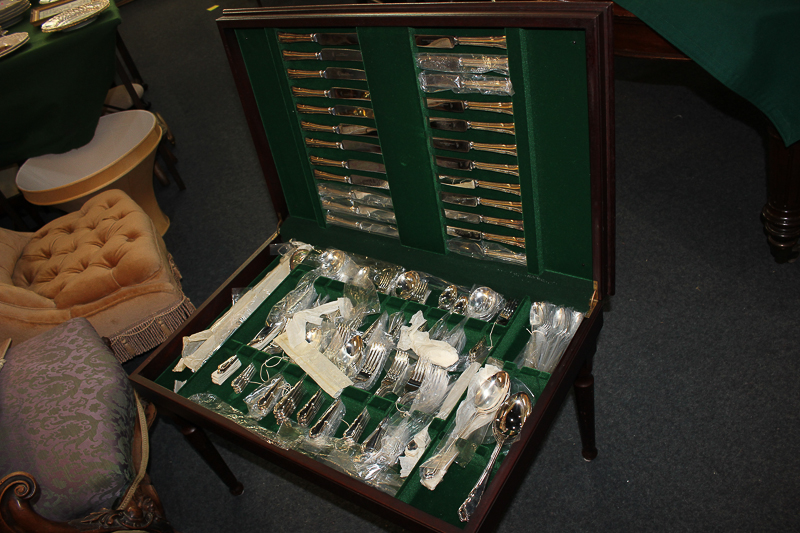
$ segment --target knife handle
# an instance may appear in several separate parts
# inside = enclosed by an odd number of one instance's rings
[[[292,92],[293,96],[298,97],[315,97],[330,98],[330,92],[327,90],[318,90],[310,89],[302,87],[292,87]]]
[[[335,174],[323,171],[317,169],[313,169],[313,173],[315,178],[324,180],[337,182],[342,183],[351,184],[350,176],[342,176]]]
[[[468,127],[477,130],[488,131],[515,135],[515,127],[514,123],[503,123],[481,122],[468,121]]]
[[[493,225],[515,229],[520,231],[524,231],[523,222],[522,220],[517,220],[497,218],[493,217],[482,216],[482,222]]]
[[[474,168],[476,169],[489,171],[519,176],[519,172],[518,165],[496,164],[492,163],[480,162],[474,162]]]
[[[515,144],[497,144],[481,143],[471,142],[471,148],[478,151],[491,152],[514,156],[517,156],[517,148]]]
[[[310,156],[310,162],[315,165],[330,166],[344,168],[348,168],[347,161],[339,161],[323,158],[316,156]]]
[[[327,107],[312,106],[304,104],[297,104],[296,108],[299,113],[316,114],[328,114],[333,115],[333,108]]]
[[[497,77],[486,79],[472,79],[465,77],[461,80],[460,88],[476,90],[482,93],[497,94],[510,95],[514,94],[512,84],[510,78]]]
[[[456,37],[455,40],[457,45],[479,46],[499,48],[506,49],[507,47],[505,36],[488,36],[486,37]]]
[[[301,121],[301,128],[304,130],[309,131],[322,132],[337,133],[337,126],[330,126],[318,124],[313,123],[305,121]]]
[[[464,101],[465,109],[501,113],[513,115],[513,104],[510,102],[480,102]]]
[[[317,60],[321,59],[321,58],[318,52],[301,52],[289,50],[283,50],[282,55],[284,60]]]
[[[483,233],[482,235],[483,239],[509,245],[525,248],[525,239],[522,237],[515,237],[499,235],[488,233]]]
[[[293,33],[279,32],[278,37],[279,42],[284,43],[311,42],[315,42],[315,34],[297,34]]]
[[[291,69],[287,69],[287,72],[290,79],[318,78],[325,78],[325,70],[307,70]]]
[[[483,205],[511,211],[519,213],[522,213],[522,206],[521,202],[517,202],[496,200],[480,198],[480,204]]]
[[[483,189],[499,191],[520,196],[520,185],[515,184],[511,184],[497,183],[480,180],[475,180],[476,186]]]
[[[458,64],[469,72],[474,72],[478,73],[490,70],[508,72],[508,58],[503,56],[477,56],[475,57],[461,57],[461,58]],[[472,69],[478,69],[476,71]]]
[[[317,148],[343,149],[342,144],[339,142],[326,141],[318,139],[306,138],[305,141],[307,146]]]

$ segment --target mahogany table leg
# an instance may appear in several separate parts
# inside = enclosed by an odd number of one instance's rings
[[[592,353],[583,364],[574,383],[575,396],[580,434],[582,443],[582,454],[585,460],[590,461],[594,459],[597,455],[597,450],[595,440],[595,419],[594,396],[594,379],[592,373],[592,369],[594,350],[592,348]]]
[[[179,428],[181,432],[190,444],[200,455],[227,486],[233,495],[240,495],[243,491],[243,486],[236,478],[214,445],[202,429],[191,424],[187,421],[178,417],[172,417]]]
[[[795,261],[800,253],[798,242],[800,238],[800,141],[787,147],[770,121],[768,129],[767,180],[767,202],[762,211],[762,217],[772,255],[780,263]]]

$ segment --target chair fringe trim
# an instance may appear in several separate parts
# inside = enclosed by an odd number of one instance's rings
[[[123,363],[155,347],[163,342],[194,312],[195,307],[186,296],[180,302],[171,308],[151,316],[129,329],[110,338],[111,349],[119,362]]]

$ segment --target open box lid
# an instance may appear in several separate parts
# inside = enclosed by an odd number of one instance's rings
[[[218,23],[284,238],[295,238],[322,247],[335,247],[431,273],[462,285],[486,284],[510,296],[523,294],[583,310],[614,290],[614,166],[613,81],[609,6],[604,4],[504,2],[382,5],[347,5],[225,10]],[[453,206],[442,203],[440,192],[467,192],[491,199],[509,199],[504,193],[490,190],[464,191],[441,184],[437,176],[446,175],[519,184],[520,215],[481,205],[471,210],[485,216],[516,218],[523,220],[527,266],[477,259],[449,252],[445,210]],[[385,164],[385,174],[364,174],[388,180],[399,239],[328,224],[319,194],[315,168],[345,176],[352,171],[310,165],[310,155],[337,160],[355,159]],[[514,88],[513,95],[426,93],[420,87],[416,53],[507,54],[508,75]],[[494,162],[507,161],[507,156],[474,152],[459,154],[433,148],[433,137],[446,137],[484,143],[515,143],[519,177],[476,171],[437,168],[438,155]],[[501,100],[513,104],[514,135],[474,130],[458,133],[431,130],[429,118],[509,122],[510,116],[485,112],[449,113],[429,108],[428,97],[481,102]],[[375,127],[382,154],[346,152],[307,147],[308,137],[330,141],[346,138],[337,134],[305,131],[300,122],[310,120],[329,127],[345,122]],[[503,36],[506,49],[459,45],[450,50],[419,48],[416,35]],[[284,52],[314,52],[326,48],[360,50],[362,64],[315,60],[287,61]],[[364,69],[366,80],[292,79],[287,69],[320,70],[328,66]],[[369,101],[344,101],[296,96],[292,87],[321,91],[335,86],[369,91]],[[372,108],[375,118],[301,114],[296,106],[307,104],[325,107],[342,104]],[[358,38],[351,44],[327,46],[314,42],[287,42],[279,33],[302,35],[337,33],[355,34]],[[467,226],[503,235],[514,234],[498,227]]]

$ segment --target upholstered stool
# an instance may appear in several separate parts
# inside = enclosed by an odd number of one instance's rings
[[[137,204],[122,191],[109,190],[91,199],[79,210],[56,219],[34,233],[20,233],[0,228],[0,339],[9,338],[21,342],[74,317],[86,317],[101,335],[108,338],[118,360],[123,362],[160,344],[193,312],[194,307],[182,292],[179,273],[152,221]]]
[[[158,531],[169,531],[159,500],[145,473],[147,458],[147,415],[136,399],[127,374],[86,318],[76,318],[9,349],[0,373],[0,479],[0,530],[9,525],[13,531],[70,531],[68,524],[54,524],[48,521],[64,522],[82,519],[78,529],[91,531],[93,521],[104,531],[152,528]],[[38,500],[34,494],[38,484]]]

